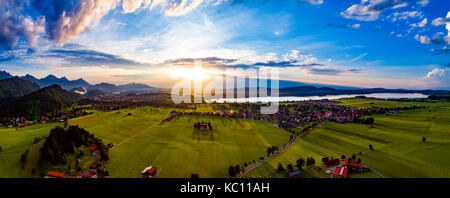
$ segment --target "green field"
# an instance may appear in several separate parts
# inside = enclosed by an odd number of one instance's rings
[[[286,168],[288,164],[292,164],[295,168],[296,159],[297,160],[302,157],[305,161],[307,157],[313,157],[318,165],[322,158],[326,156],[330,157],[339,158],[339,155],[335,153],[309,143],[300,139],[298,139],[290,149],[281,154],[256,168],[247,174],[246,173],[245,177],[250,178],[284,178],[288,176],[286,172],[277,173],[276,170],[279,163],[283,164],[283,167]],[[301,177],[330,177],[330,175],[318,172],[312,169],[305,169],[305,171],[302,171]]]
[[[450,111],[446,108],[432,108],[434,109],[416,110],[401,114],[388,116],[380,115],[373,116],[375,119],[375,128],[361,124],[339,124],[330,122],[326,123],[319,128],[306,135],[307,140],[320,144],[349,155],[362,152],[361,158],[363,163],[380,172],[386,177],[450,177],[450,161],[448,157],[450,154]],[[374,151],[369,150],[369,144],[373,145]],[[422,142],[422,137],[426,137],[426,142]]]
[[[79,125],[104,140],[105,145],[110,142],[118,145],[110,150],[110,160],[106,165],[112,177],[136,178],[145,167],[152,165],[161,168],[160,178],[185,178],[194,173],[198,174],[202,177],[228,177],[228,166],[256,160],[266,154],[266,148],[273,145],[281,146],[288,142],[289,134],[282,130],[274,127],[274,123],[270,122],[242,120],[237,119],[212,118],[196,116],[186,116],[178,117],[170,122],[160,123],[163,119],[169,116],[170,109],[157,109],[152,111],[127,109],[113,112],[97,112],[92,115],[70,120],[70,124]],[[22,153],[33,145],[29,155],[30,163],[34,161],[32,154],[37,155],[33,141],[35,136],[46,136],[56,124],[41,124],[43,125],[30,126],[19,129],[0,128],[0,146],[4,147],[0,155],[4,159],[0,165],[0,177],[30,177],[28,165],[25,170],[21,170],[19,160]],[[206,132],[201,132],[193,129],[193,124],[199,121],[211,122],[214,130]]]
[[[340,102],[339,105],[350,106],[359,108],[374,107],[382,107],[387,108],[404,107],[417,106],[438,107],[450,107],[450,102],[418,102],[411,99],[412,100],[407,102],[388,100],[381,100],[367,99],[352,98],[348,99],[342,99],[334,100]]]

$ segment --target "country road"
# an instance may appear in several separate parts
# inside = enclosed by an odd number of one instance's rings
[[[302,133],[294,138],[289,144],[282,149],[277,151],[271,155],[251,165],[244,169],[244,171],[239,174],[238,177],[238,178],[242,178],[243,176],[257,167],[265,163],[266,162],[282,153],[292,147],[292,146],[296,141],[297,139],[302,137],[305,134],[311,131],[316,128],[321,126],[325,121],[322,122],[311,129],[305,133]],[[290,134],[293,135],[287,131],[288,130],[282,129],[284,130]]]

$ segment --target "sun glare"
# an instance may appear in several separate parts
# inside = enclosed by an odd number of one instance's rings
[[[181,78],[193,80],[207,80],[211,79],[212,75],[212,72],[208,70],[201,68],[179,68],[170,71],[169,76],[176,79]]]

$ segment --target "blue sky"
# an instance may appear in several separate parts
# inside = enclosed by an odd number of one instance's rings
[[[193,64],[193,59],[202,59],[205,65],[212,73],[228,67],[237,68],[278,67],[283,80],[357,87],[374,87],[424,89],[450,89],[450,36],[450,2],[443,0],[252,0],[64,0],[25,1],[21,3],[11,0],[0,2],[0,39],[0,70],[5,70],[15,75],[31,74],[41,78],[49,74],[72,79],[84,78],[91,83],[109,82],[119,84],[138,82],[161,87],[170,87],[173,83],[169,74]]]

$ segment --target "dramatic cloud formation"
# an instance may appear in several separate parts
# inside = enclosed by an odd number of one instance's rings
[[[179,16],[187,14],[198,7],[203,2],[213,3],[215,6],[226,1],[222,0],[125,0],[45,0],[39,1],[27,0],[23,1],[9,0],[2,0],[0,3],[0,47],[10,50],[15,48],[22,37],[27,43],[30,48],[36,47],[40,33],[44,33],[44,26],[49,39],[54,41],[60,45],[82,33],[87,31],[97,24],[102,18],[112,10],[121,5],[124,13],[131,13],[140,8],[147,8],[152,9],[158,6],[161,6],[167,16]]]
[[[424,78],[420,79],[423,83],[434,86],[435,87],[447,89],[450,88],[450,69],[448,68],[435,68],[427,74]]]
[[[25,8],[26,3],[22,2],[8,1],[0,1],[0,48],[4,48],[8,50],[14,49],[18,44],[20,38],[24,38],[28,45],[32,48],[36,47],[38,38],[40,33],[44,31],[43,25],[45,20],[41,17],[34,20],[31,17],[20,14]]]
[[[378,19],[380,14],[385,10],[389,9],[393,9],[407,6],[407,0],[361,0],[360,4],[355,4],[346,9],[344,12],[340,12],[342,16],[348,19],[354,19],[364,21],[373,21]]]
[[[152,66],[149,64],[141,63],[134,60],[124,58],[118,55],[111,54],[89,49],[83,46],[75,44],[67,44],[63,46],[63,47],[42,52],[33,55],[38,57],[57,64],[57,65],[62,66],[76,67],[77,66],[104,66],[112,68],[130,68],[135,67]]]

